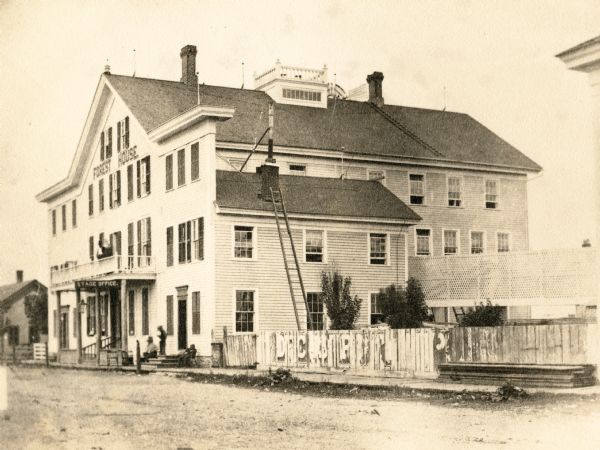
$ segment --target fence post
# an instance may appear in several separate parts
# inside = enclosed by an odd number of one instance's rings
[[[139,340],[136,340],[136,373],[139,374],[141,373],[141,362],[140,349],[140,345]]]
[[[13,365],[16,365],[16,346],[17,345],[13,344],[12,350],[13,356],[12,354],[13,358],[12,358],[13,360]]]
[[[49,363],[48,346],[48,342],[46,342],[44,343],[45,353],[45,363],[46,367],[49,367]]]

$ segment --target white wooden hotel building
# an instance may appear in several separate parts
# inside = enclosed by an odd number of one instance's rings
[[[361,101],[340,98],[327,82],[327,71],[277,66],[255,78],[256,90],[199,85],[195,73],[196,48],[188,45],[181,50],[182,76],[179,82],[113,75],[107,69],[101,76],[68,176],[36,196],[48,205],[51,284],[49,338],[50,351],[89,349],[111,346],[134,352],[136,339],[143,343],[161,324],[168,331],[167,354],[194,343],[204,364],[210,364],[212,344],[220,341],[225,326],[230,334],[296,327],[272,206],[264,197],[265,184],[274,182],[256,171],[264,164],[267,146],[263,139],[239,172],[269,123],[269,104],[274,104],[275,156],[280,176],[276,177],[285,198],[315,327],[327,326],[318,294],[321,272],[332,267],[352,279],[353,293],[364,299],[359,324],[366,325],[377,320],[376,294],[381,287],[407,281],[409,255],[421,258],[528,250],[526,177],[542,168],[466,114],[386,105],[382,93],[382,73],[369,75],[369,99]],[[446,315],[447,308],[435,308],[436,317]],[[302,301],[298,308],[305,324],[306,311]]]

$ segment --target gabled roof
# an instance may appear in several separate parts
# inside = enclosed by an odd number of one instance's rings
[[[31,280],[29,281],[25,281],[20,283],[16,283],[0,286],[0,308],[4,306],[8,306],[12,301],[16,300],[29,293],[33,289],[39,290],[41,292],[46,292],[47,288],[36,280]]]
[[[276,103],[274,124],[277,146],[339,151],[343,148],[344,152],[374,156],[403,157],[441,161],[482,164],[536,172],[542,168],[512,146],[468,115],[460,113],[387,105],[380,109],[365,102],[328,99],[328,108],[316,108]],[[106,75],[110,84],[125,102],[147,133],[197,104],[198,91],[196,86],[191,86],[178,82],[113,75]],[[217,142],[253,144],[268,125],[268,106],[273,100],[263,91],[204,85],[199,85],[200,104],[232,107],[236,110],[232,119],[217,124]]]
[[[286,175],[280,175],[280,185],[287,212],[291,214],[326,216],[333,216],[360,219],[387,219],[415,223],[422,218],[380,183],[376,181],[354,180]],[[229,208],[239,210],[264,211],[272,213],[273,209],[272,203],[263,201],[258,195],[261,189],[261,179],[260,174],[218,170],[217,175],[217,203],[220,208]]]

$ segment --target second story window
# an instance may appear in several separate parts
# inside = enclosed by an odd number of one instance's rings
[[[191,222],[189,221],[179,224],[178,229],[178,248],[179,252],[178,261],[181,265],[181,263],[191,262]]]
[[[165,186],[167,191],[173,189],[173,154],[170,154],[165,157]]]
[[[199,218],[192,221],[192,232],[193,258],[196,260],[204,260],[204,253],[203,249],[204,245],[204,218]]]
[[[444,255],[454,255],[458,254],[458,230],[444,230],[443,234],[444,240]]]
[[[499,253],[502,252],[509,252],[510,250],[510,237],[509,233],[504,232],[501,232],[497,233],[497,250]]]
[[[99,212],[102,212],[104,209],[104,179],[100,179],[98,187],[99,191]]]
[[[88,215],[91,216],[93,215],[94,207],[94,201],[93,184],[88,185]]]
[[[494,180],[485,180],[485,209],[496,209],[498,201],[497,186],[497,182]]]
[[[322,230],[306,230],[305,235],[305,262],[323,262],[324,258],[323,259],[324,240],[323,236],[324,234]]]
[[[177,153],[177,166],[178,182],[178,186],[181,186],[185,184],[185,149],[180,149]]]
[[[410,204],[414,204],[419,205],[424,204],[425,193],[424,186],[424,175],[420,174],[409,174],[410,194]]]
[[[126,118],[118,122],[117,127],[117,145],[118,151],[128,149],[129,147],[129,117],[124,117]]]
[[[253,248],[253,241],[254,227],[246,226],[234,226],[234,258],[240,258],[251,259],[254,257]]]
[[[482,232],[476,231],[472,231],[471,234],[471,254],[480,254],[484,252],[484,233]]]
[[[198,142],[191,145],[191,181],[199,180],[199,146]]]
[[[151,221],[150,217],[137,221],[138,243],[138,267],[145,267],[150,264],[151,250]]]
[[[453,207],[460,207],[462,202],[461,195],[461,179],[458,177],[448,177],[448,206]]]
[[[115,208],[121,205],[121,181],[120,170],[116,172],[109,175],[109,208]]]
[[[67,210],[66,204],[64,204],[61,206],[62,226],[62,231],[66,231],[67,227],[67,213],[66,208]]]
[[[370,243],[369,260],[370,264],[379,265],[385,265],[387,262],[387,235],[378,233],[370,233],[369,238]]]
[[[416,229],[416,256],[429,256],[431,253],[431,248],[430,239],[431,231],[428,229]]]
[[[71,203],[72,205],[72,226],[74,229],[77,225],[77,206],[76,199],[73,199]]]
[[[150,172],[150,158],[151,157],[147,156],[137,161],[137,196],[142,197],[146,196],[150,194],[150,179],[151,181]]]

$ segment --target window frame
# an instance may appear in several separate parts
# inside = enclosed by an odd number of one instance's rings
[[[469,254],[472,255],[478,255],[485,254],[486,252],[486,232],[482,230],[469,230]],[[481,233],[482,237],[482,251],[478,253],[474,253],[473,250],[473,233]]]
[[[315,228],[303,228],[303,239],[302,243],[303,247],[303,262],[310,264],[327,264],[327,230]],[[321,261],[309,261],[306,256],[308,255],[306,246],[307,242],[307,232],[321,232],[322,239],[321,256]],[[315,252],[310,254],[316,254]]]
[[[178,264],[186,264],[192,261],[191,255],[192,251],[192,221],[188,220],[177,225],[178,232],[177,235],[178,260]],[[184,232],[182,241],[182,236],[181,232],[182,228]],[[183,247],[184,252],[180,251]]]
[[[442,252],[443,256],[459,256],[460,254],[460,230],[455,228],[442,228]],[[446,250],[446,232],[455,232],[456,234],[456,253],[447,253]]]
[[[306,327],[307,331],[322,331],[327,330],[327,323],[326,306],[324,301],[322,297],[322,292],[306,292],[307,300],[307,304],[311,306],[311,300],[309,296],[316,295],[320,301],[322,306],[322,311],[318,312],[306,311]],[[309,326],[308,317],[309,313],[311,315],[311,319],[314,314],[321,315],[321,321],[322,328],[312,328]]]
[[[367,260],[369,266],[381,266],[385,267],[390,265],[390,232],[377,232],[369,231],[367,234]],[[385,235],[385,262],[382,264],[372,263],[371,248],[371,235]]]
[[[372,310],[372,296],[375,295],[379,296],[382,293],[379,291],[369,291],[368,294],[368,320],[369,326],[378,325],[377,323],[372,323],[372,315],[374,314]],[[381,316],[382,318],[381,324],[385,324],[383,313],[374,313]]]
[[[422,206],[427,204],[426,199],[427,193],[426,178],[426,174],[422,172],[408,172],[408,200],[410,205]],[[421,203],[413,203],[412,200],[413,194],[412,196],[411,181],[410,177],[413,175],[422,177],[422,185],[423,189],[422,199],[423,199]]]
[[[288,173],[289,175],[302,176],[306,176],[307,174],[307,164],[305,163],[300,163],[288,162]],[[303,170],[302,171],[294,169],[291,168],[294,166],[298,167],[302,166]]]
[[[512,234],[510,231],[502,230],[497,230],[495,234],[496,238],[496,253],[509,253],[513,251],[512,248]],[[500,244],[499,235],[501,234],[506,234],[507,238],[508,250],[504,251],[500,251],[499,248],[499,242]]]
[[[489,210],[499,210],[500,185],[499,179],[495,178],[484,178],[483,183],[483,203],[484,209]],[[495,196],[494,207],[487,207],[488,203],[487,198],[488,195],[487,190],[487,185],[488,181],[495,183]],[[491,203],[493,202],[488,202]]]
[[[459,175],[446,175],[446,197],[447,201],[446,206],[450,208],[463,208],[464,206],[463,200],[464,184],[464,180],[463,176]],[[458,199],[450,199],[450,179],[458,179],[459,183]],[[451,201],[458,202],[458,204],[452,205],[450,203]]]
[[[231,256],[233,260],[240,261],[256,261],[258,258],[258,250],[257,239],[258,227],[255,225],[241,223],[237,223],[231,225],[231,240],[232,244]],[[236,237],[235,233],[237,227],[245,227],[252,228],[252,257],[245,257],[237,256],[235,251],[236,247]]]
[[[233,308],[232,306],[233,315],[232,319],[233,325],[232,329],[235,334],[258,334],[259,326],[259,292],[258,288],[254,287],[234,287],[232,290]],[[253,331],[237,331],[237,291],[242,292],[253,292]]]
[[[414,229],[414,242],[415,256],[422,257],[429,257],[433,256],[433,233],[432,228],[424,227],[414,228]],[[420,230],[429,231],[429,241],[428,239],[429,244],[428,246],[429,250],[429,254],[425,255],[426,254],[419,254],[418,251],[418,238],[417,231]]]

